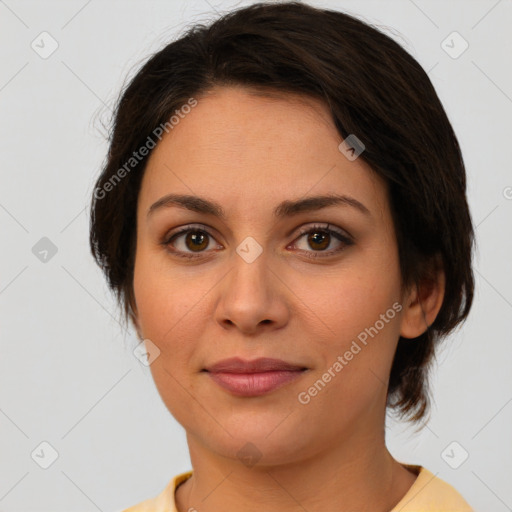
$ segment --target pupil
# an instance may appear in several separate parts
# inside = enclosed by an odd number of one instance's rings
[[[198,232],[194,232],[196,233],[189,233],[188,237],[187,238],[187,242],[192,241],[193,246],[188,248],[195,249],[203,249],[205,245],[204,241],[205,243],[206,238],[203,233]]]
[[[311,239],[313,244],[320,244],[323,246],[319,248],[321,249],[325,249],[328,245],[328,236],[326,233],[314,232],[310,237],[310,241]],[[323,240],[324,243],[322,243],[322,238]],[[327,243],[324,242],[327,241]]]
[[[206,237],[201,232],[196,232],[194,233],[189,233],[187,238],[187,242],[193,241],[192,242],[193,247],[188,247],[194,249],[203,249],[205,244]],[[319,249],[324,250],[328,245],[328,236],[326,233],[316,232],[310,235],[309,240],[314,244],[320,245]]]

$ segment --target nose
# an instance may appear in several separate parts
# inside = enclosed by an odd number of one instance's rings
[[[218,299],[216,304],[215,319],[224,329],[237,329],[247,335],[256,334],[260,331],[269,331],[283,327],[289,320],[290,310],[288,302],[289,290],[278,275],[278,269],[272,268],[264,252],[252,262],[246,261],[236,253],[233,254],[231,268],[218,287]]]

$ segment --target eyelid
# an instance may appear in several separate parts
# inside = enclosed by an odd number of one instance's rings
[[[191,231],[197,230],[198,231],[203,231],[213,238],[215,238],[211,232],[216,230],[209,226],[199,223],[193,223],[191,224],[187,224],[171,230],[167,232],[163,237],[163,242],[167,241],[167,243],[174,237],[181,234]]]
[[[293,246],[305,235],[317,231],[321,232],[322,231],[326,232],[337,241],[341,243],[341,247],[333,249],[318,251],[297,249],[309,259],[326,259],[337,256],[349,247],[355,244],[354,238],[348,232],[329,223],[313,223],[313,225],[305,226],[301,227],[299,232],[291,244]]]
[[[310,225],[302,226],[296,236],[300,236],[310,232],[315,229],[328,231],[332,231],[344,238],[347,239],[353,240],[354,238],[349,232],[345,230],[333,225],[329,223],[314,222]],[[296,238],[295,236],[294,242]]]
[[[354,244],[354,237],[348,232],[336,226],[333,226],[329,223],[313,222],[300,227],[293,240],[287,247],[296,243],[299,238],[315,230],[322,231],[331,232],[337,235],[335,238],[344,245],[339,249],[323,251],[307,251],[299,249],[302,252],[317,254],[313,257],[327,257],[343,251],[346,247]],[[193,251],[181,251],[168,248],[171,243],[172,239],[194,231],[204,232],[208,236],[220,244],[212,233],[215,229],[199,223],[185,225],[170,231],[164,235],[163,239],[160,243],[172,253],[189,259],[198,258],[213,251],[211,250],[194,253]],[[190,256],[184,256],[185,253]]]
[[[295,238],[308,232],[312,229],[318,229],[331,230],[343,236],[353,240],[355,238],[346,229],[342,229],[327,222],[313,222],[303,225],[299,228],[295,228],[287,233],[286,232],[286,237],[291,237],[295,232]],[[192,223],[174,229],[166,233],[162,238],[167,241],[172,238],[172,237],[190,230],[196,229],[202,231],[204,231],[213,237],[210,231],[217,231],[213,228],[202,223]]]

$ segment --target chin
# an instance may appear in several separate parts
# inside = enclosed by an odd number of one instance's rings
[[[311,439],[306,439],[298,434],[299,430],[298,426],[279,424],[285,415],[278,420],[266,423],[261,421],[253,422],[248,418],[241,425],[238,421],[236,429],[226,422],[220,422],[232,435],[219,428],[214,433],[196,432],[195,436],[201,439],[201,443],[220,456],[239,461],[247,467],[272,467],[295,462],[307,455],[306,451],[311,449]]]

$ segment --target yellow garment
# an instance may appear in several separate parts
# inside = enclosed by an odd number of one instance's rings
[[[473,508],[469,505],[455,488],[443,480],[437,477],[424,467],[415,465],[401,464],[419,475],[418,476],[409,490],[400,501],[390,512],[475,512]]]
[[[407,493],[390,512],[475,512],[454,487],[437,477],[428,470],[421,466],[402,464],[419,475]],[[174,477],[161,494],[155,498],[144,501],[122,512],[178,512],[175,503],[174,494],[177,487],[194,473],[190,471]]]

